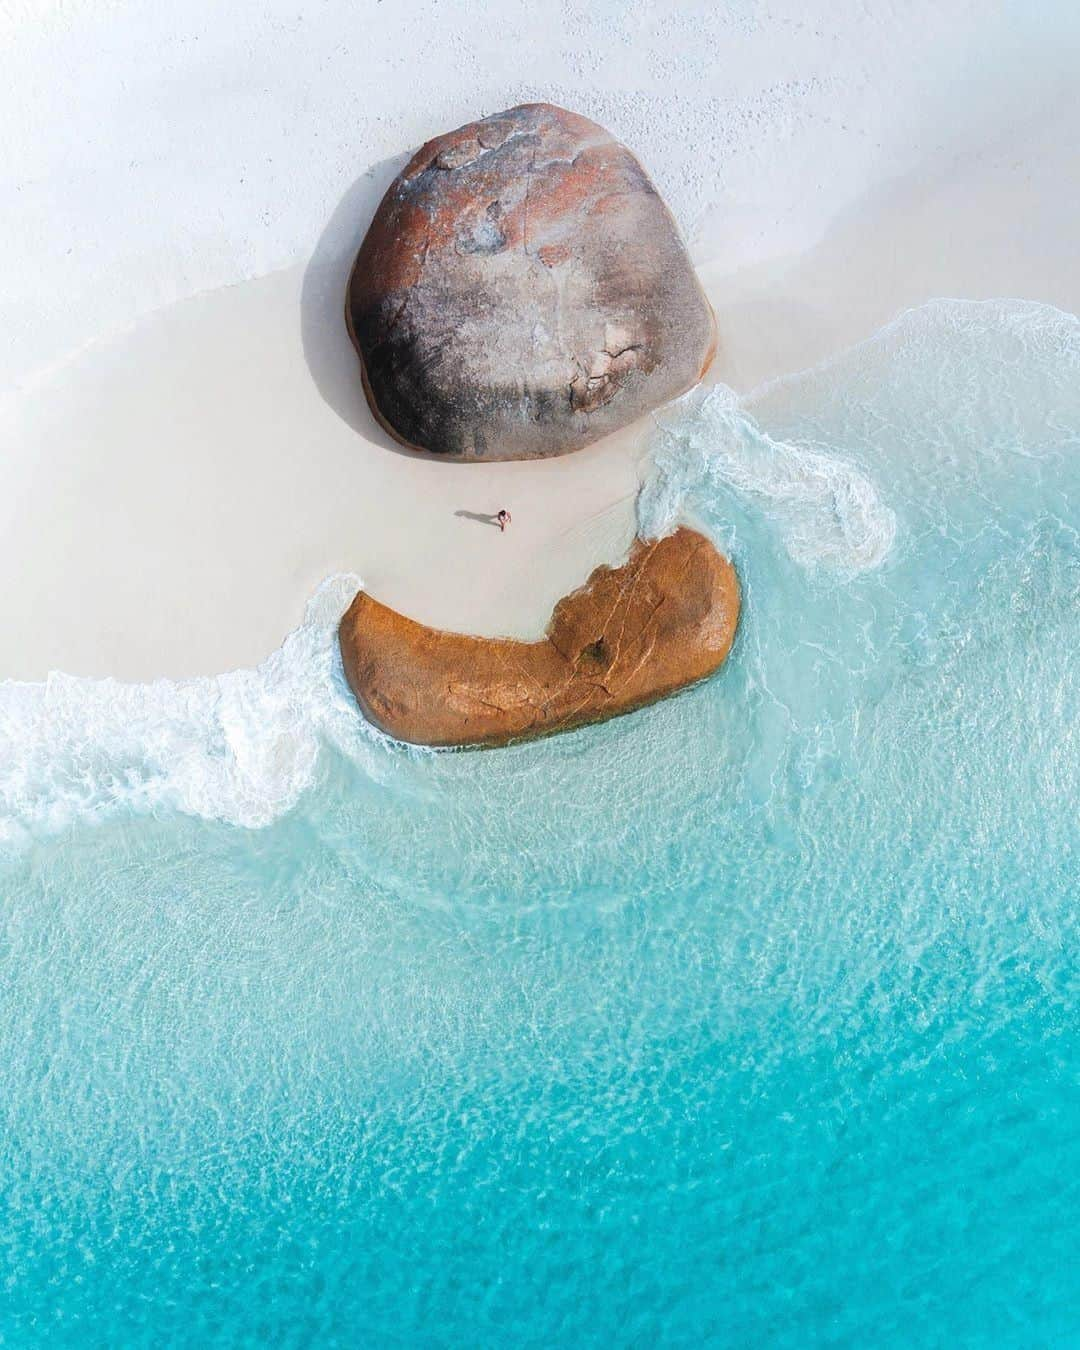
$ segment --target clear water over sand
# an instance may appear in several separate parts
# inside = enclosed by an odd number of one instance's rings
[[[746,591],[744,619],[730,663],[709,683],[641,714],[569,736],[495,753],[428,755],[336,729],[337,672],[314,613],[293,675],[187,713],[213,734],[147,746],[117,725],[50,778],[7,777],[0,972],[1,1252],[7,1273],[0,1328],[11,1344],[529,1344],[1018,1345],[1068,1343],[1076,1334],[1080,1147],[1077,850],[1080,569],[1080,320],[1039,304],[939,302],[909,313],[835,362],[739,401],[722,389],[670,415],[641,511],[654,522],[688,513],[733,551]],[[274,752],[289,763],[299,725],[314,727],[294,786],[275,801]],[[260,742],[256,712],[269,687],[281,720]],[[236,744],[258,746],[263,763],[237,778]]]

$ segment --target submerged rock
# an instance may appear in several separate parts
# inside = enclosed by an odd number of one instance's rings
[[[346,677],[365,715],[378,727],[400,740],[432,746],[497,745],[602,720],[645,705],[709,675],[725,660],[734,638],[740,603],[736,571],[705,537],[685,527],[661,540],[636,542],[624,566],[597,568],[583,587],[558,601],[544,638],[534,643],[469,636],[429,628],[400,614],[360,591],[342,620],[339,635]]]
[[[520,459],[574,451],[688,390],[700,379],[715,350],[715,323],[670,213],[635,157],[597,124],[550,104],[528,104],[482,119],[425,144],[389,188],[362,243],[349,283],[346,313],[372,411],[391,434],[411,447],[461,458]]]

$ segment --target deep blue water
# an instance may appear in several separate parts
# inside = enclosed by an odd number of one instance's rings
[[[736,400],[722,389],[671,414],[641,511],[649,525],[686,513],[731,549],[744,583],[744,616],[732,658],[716,679],[674,700],[602,727],[508,751],[430,756],[367,739],[297,747],[281,723],[257,766],[235,764],[249,688],[214,693],[204,747],[136,752],[88,733],[57,769],[59,732],[3,782],[8,844],[0,881],[0,1342],[15,1346],[397,1345],[1054,1346],[1080,1343],[1080,1001],[1077,924],[1080,676],[1080,321],[1039,305],[941,303],[913,312],[830,366]],[[339,679],[312,656],[310,686],[284,681],[280,702],[311,723],[311,692]],[[300,789],[259,814],[271,764]],[[73,726],[79,688],[48,695]]]

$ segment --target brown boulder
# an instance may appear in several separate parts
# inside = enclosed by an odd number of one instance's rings
[[[342,620],[339,635],[346,677],[366,717],[384,731],[401,740],[433,746],[496,745],[566,729],[631,711],[708,676],[725,660],[733,640],[739,612],[739,587],[733,566],[700,533],[684,528],[657,542],[637,540],[624,566],[596,568],[584,586],[557,603],[544,638],[534,643],[467,636],[430,628],[403,616],[360,591]]]
[[[574,451],[685,392],[699,380],[715,351],[715,324],[672,217],[633,154],[592,121],[548,104],[528,104],[483,119],[426,143],[388,188],[361,246],[349,283],[345,313],[373,413],[393,436],[408,446],[459,458],[522,459]]]

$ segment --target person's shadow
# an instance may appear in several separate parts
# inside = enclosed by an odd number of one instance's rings
[[[408,160],[405,154],[373,164],[350,188],[332,214],[319,239],[303,274],[300,304],[301,337],[305,361],[322,398],[339,417],[369,440],[405,455],[415,454],[392,439],[373,418],[363,391],[359,361],[345,326],[345,300],[347,283],[352,264],[378,204],[390,183]]]
[[[468,519],[478,523],[490,525],[500,529],[497,512],[487,513],[481,513],[462,509],[458,509],[454,514],[458,517]]]

